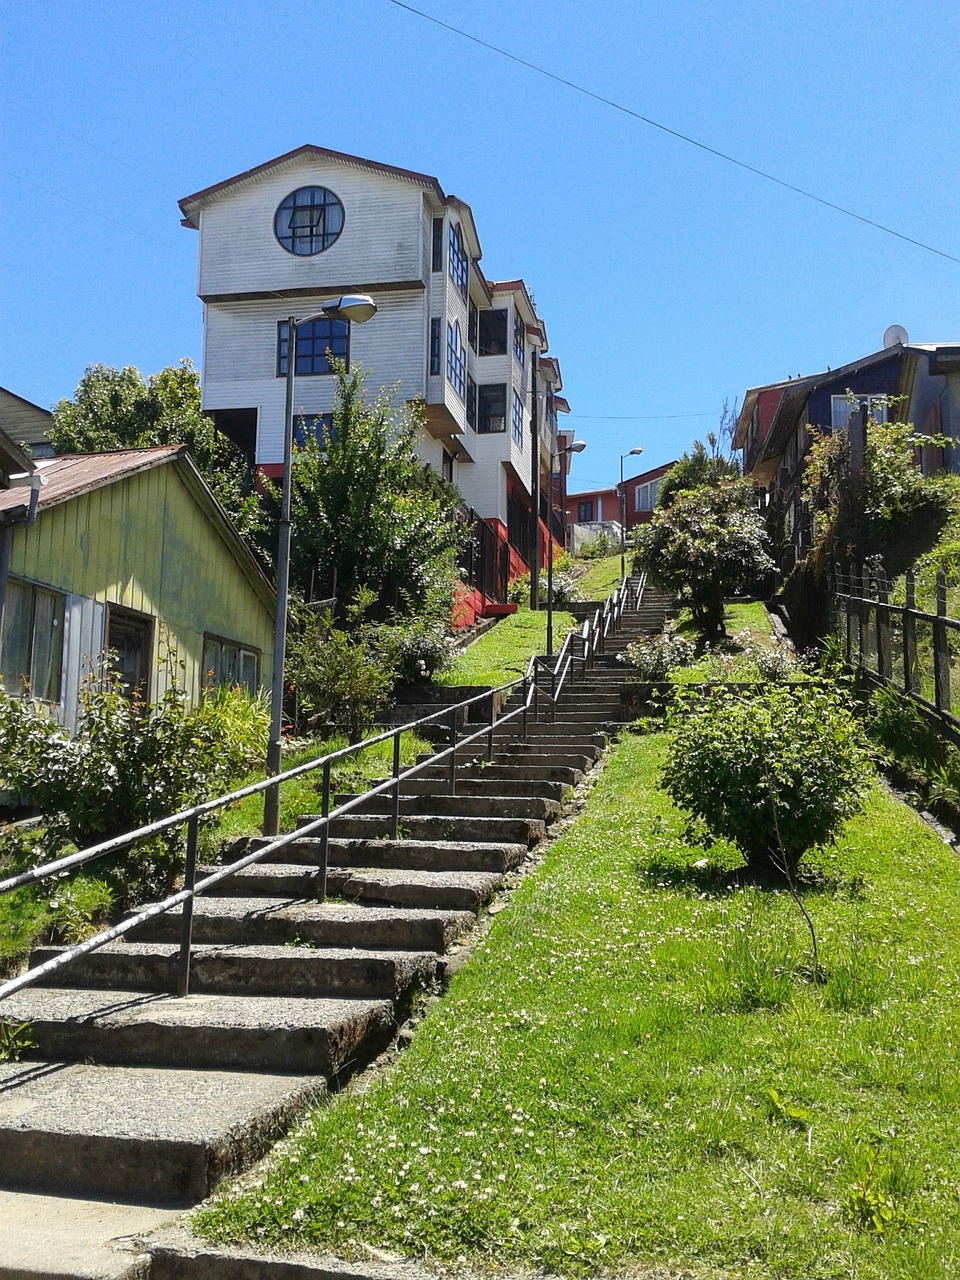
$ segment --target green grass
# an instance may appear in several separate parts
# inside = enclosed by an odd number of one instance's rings
[[[523,676],[532,653],[545,653],[546,612],[542,610],[535,612],[521,607],[515,614],[504,617],[460,655],[438,682],[447,685],[474,685],[498,687]],[[577,625],[575,617],[563,610],[553,609],[554,649],[559,650],[566,632]]]
[[[46,884],[28,886],[0,896],[0,976],[14,971],[33,946],[52,941],[72,945],[105,923],[113,903],[113,895],[107,883],[93,875],[75,874],[69,878]],[[14,868],[0,864],[0,878],[14,873]]]
[[[317,1109],[245,1192],[220,1198],[194,1217],[196,1227],[214,1239],[327,1249],[360,1260],[380,1250],[447,1266],[591,1276],[657,1263],[697,1280],[718,1276],[824,1280],[946,1280],[960,1266],[958,1045],[960,1041],[960,869],[954,856],[913,814],[877,789],[838,847],[811,860],[804,901],[816,924],[826,982],[811,983],[808,938],[795,904],[785,893],[731,888],[720,871],[735,860],[729,847],[687,848],[681,817],[656,787],[662,738],[630,737],[615,751],[580,820],[552,845],[539,868],[527,878],[393,1070]]]
[[[747,631],[751,640],[764,644],[774,644],[775,640],[769,616],[763,603],[759,601],[726,602],[724,609],[724,624],[728,638]],[[696,639],[697,632],[689,608],[683,608],[678,612],[676,630],[691,639]]]
[[[575,572],[584,567],[584,572],[578,578],[578,586],[584,599],[592,601],[604,601],[620,584],[620,554],[618,550],[615,555],[592,561],[574,560]]]

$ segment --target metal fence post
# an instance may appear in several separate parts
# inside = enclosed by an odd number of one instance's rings
[[[903,648],[903,686],[905,694],[919,689],[919,681],[915,609],[915,578],[913,570],[908,570],[905,579],[905,602],[902,614]]]
[[[881,679],[889,681],[891,674],[891,640],[889,598],[886,579],[879,576],[876,581],[877,591],[876,624],[877,650],[877,672]]]
[[[451,796],[456,795],[456,754],[458,738],[458,717],[456,709],[452,709],[449,718],[450,750],[450,759],[448,781],[448,791]]]
[[[949,712],[951,707],[950,661],[947,634],[947,628],[942,620],[946,617],[946,583],[944,571],[938,570],[936,582],[936,619],[933,623],[935,693],[935,702],[937,709]]]
[[[321,828],[320,841],[320,854],[316,876],[316,898],[318,902],[324,902],[326,895],[326,887],[328,860],[330,796],[330,789],[331,769],[329,760],[325,760],[322,767],[321,804],[321,815],[325,820]]]
[[[497,718],[496,711],[496,695],[492,690],[489,696],[489,729],[487,739],[487,761],[492,762],[494,751],[494,730]]]
[[[392,814],[391,839],[397,840],[399,831],[400,791],[400,783],[399,779],[401,750],[400,752],[401,736],[398,730],[393,737],[393,753],[392,776],[394,780],[394,785],[392,799]]]
[[[187,997],[189,990],[194,896],[192,892],[196,878],[196,865],[198,834],[198,818],[195,813],[188,819],[184,882],[184,889],[190,891],[190,895],[182,905],[180,948],[178,962],[177,994],[178,998]]]

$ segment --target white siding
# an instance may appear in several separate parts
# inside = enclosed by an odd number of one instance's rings
[[[213,198],[203,207],[200,242],[199,294],[203,296],[314,287],[328,297],[331,291],[367,284],[422,278],[421,230],[423,201],[421,187],[410,182],[328,161],[305,158],[294,166],[269,172],[250,185],[237,186]],[[315,185],[327,187],[338,196],[344,207],[344,227],[337,241],[327,251],[311,256],[292,255],[281,246],[273,233],[276,208],[296,188]]]

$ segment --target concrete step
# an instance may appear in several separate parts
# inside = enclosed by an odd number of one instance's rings
[[[38,988],[10,996],[11,1015],[29,1023],[36,1046],[29,1055],[64,1062],[94,1062],[102,1066],[243,1072],[294,1073],[332,1080],[347,1062],[367,1061],[390,1042],[398,1020],[392,1000],[330,999],[324,997],[248,996],[200,993],[180,999],[170,995],[83,988]],[[4,1180],[1,1139],[0,1135],[0,1180]],[[3,1100],[0,1096],[0,1132],[2,1136]]]
[[[0,1280],[147,1280],[152,1261],[138,1241],[148,1234],[171,1228],[177,1217],[172,1211],[96,1200],[23,1192],[0,1191]]]
[[[602,749],[605,744],[605,735],[601,732],[590,732],[585,725],[572,731],[569,725],[558,725],[545,719],[529,726],[526,740],[522,739],[520,729],[514,730],[512,725],[507,727],[503,734],[495,738],[495,750],[507,744],[512,745],[525,741],[529,743],[549,743],[554,746],[554,740],[558,738],[564,740],[559,745],[568,749],[572,746],[587,745]]]
[[[570,784],[559,781],[534,778],[523,779],[496,776],[491,765],[487,770],[471,772],[461,767],[457,769],[455,779],[455,795],[462,797],[483,797],[492,795],[511,798],[539,798],[557,802],[561,801]],[[425,771],[402,782],[401,796],[441,795],[448,794],[449,771],[439,768],[433,771]]]
[[[427,986],[436,979],[437,959],[435,952],[393,951],[308,947],[199,944],[191,948],[190,993],[327,998],[333,999],[400,1000],[412,985]],[[133,942],[104,947],[80,958],[43,981],[44,987],[62,986],[168,993],[176,991],[179,947],[174,944]],[[63,948],[45,947],[31,953],[31,968],[61,953]]]
[[[459,819],[479,817],[484,818],[537,818],[549,823],[555,820],[561,806],[558,800],[537,796],[508,796],[501,794],[491,783],[482,794],[448,794],[443,790],[435,789],[427,794],[401,795],[399,803],[400,820],[403,825],[409,817],[426,815]],[[364,814],[393,814],[393,798],[387,795],[378,795],[363,800],[359,809],[352,811]],[[356,794],[335,795],[335,804],[339,806],[360,798]],[[310,815],[305,815],[301,821],[310,821]]]
[[[543,820],[531,818],[467,817],[406,815],[402,823],[402,838],[424,840],[487,841],[493,843],[521,843],[529,847],[541,840],[546,832]],[[389,838],[391,823],[390,817],[379,815],[348,815],[333,820],[330,825],[330,835],[335,838]],[[301,819],[302,826],[308,819]]]
[[[52,1062],[0,1063],[0,1176],[3,1188],[122,1199],[125,1203],[187,1207],[206,1197],[222,1179],[250,1165],[287,1129],[297,1114],[322,1091],[322,1079],[287,1074],[154,1070]]]
[[[527,846],[517,844],[443,841],[385,840],[329,840],[327,854],[329,867],[392,867],[400,869],[436,872],[448,871],[505,872],[513,869],[523,861],[527,854]],[[282,861],[288,864],[301,863],[312,868],[318,866],[322,841],[316,837],[303,837],[280,850],[271,861]],[[263,846],[264,838],[258,837],[251,840],[250,847]]]
[[[497,785],[520,786],[547,783],[561,788],[561,796],[567,788],[575,785],[582,775],[582,770],[562,765],[495,764],[484,759],[474,764],[459,764],[457,770],[458,790],[462,779],[487,785],[492,782]],[[445,783],[449,770],[444,763],[422,769],[415,778],[431,785]]]
[[[559,761],[563,767],[572,768],[582,773],[589,769],[600,755],[601,749],[591,746],[567,750],[558,748],[552,751],[543,751],[539,744],[528,744],[521,749],[517,749],[513,752],[501,752],[494,756],[494,763],[508,767],[516,761],[520,767],[551,767]]]
[[[333,867],[327,873],[327,894],[329,898],[341,897],[352,902],[366,902],[401,908],[477,912],[493,895],[503,882],[499,873],[455,871],[434,872],[386,867],[343,868]],[[304,869],[274,863],[245,869],[220,884],[224,896],[263,896],[287,897],[285,884],[296,871],[304,875]]]
[[[194,943],[231,943],[273,945],[312,945],[320,947],[360,947],[365,949],[428,950],[443,954],[452,941],[472,926],[476,919],[470,911],[443,909],[398,910],[340,902],[291,902],[283,898],[199,897],[194,904],[193,935]],[[182,914],[176,909],[141,925],[135,932],[136,940],[178,941]]]

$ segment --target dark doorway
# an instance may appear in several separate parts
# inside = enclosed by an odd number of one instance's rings
[[[150,671],[152,652],[152,621],[148,616],[137,614],[110,606],[108,618],[106,647],[114,652],[114,666],[122,678],[128,697],[136,695],[143,701],[148,701],[150,688]]]

